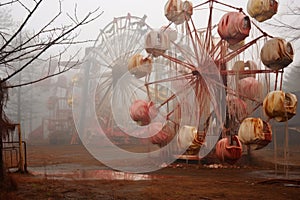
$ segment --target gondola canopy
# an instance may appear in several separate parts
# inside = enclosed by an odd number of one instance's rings
[[[272,38],[266,42],[262,48],[260,53],[261,59],[264,65],[271,69],[276,70],[282,69],[286,67],[291,63],[293,62],[294,51],[293,50],[291,43],[288,42],[281,38]]]
[[[170,45],[170,40],[167,33],[163,31],[157,30],[152,30],[146,35],[145,48],[145,49],[147,52],[155,57],[157,57],[164,53],[165,51],[169,49]]]
[[[135,76],[135,77],[140,78],[141,78],[151,73],[152,67],[152,59],[148,57],[144,58],[141,54],[135,54],[129,59],[128,64],[128,68],[129,72]]]
[[[250,18],[241,12],[231,12],[224,14],[218,25],[218,32],[221,38],[225,40],[231,45],[233,45],[238,43],[242,41],[247,37],[249,36],[250,28],[251,30],[251,25]]]
[[[288,120],[292,118],[296,114],[297,106],[297,96],[291,93],[286,93],[282,91],[273,91],[268,93],[263,102],[263,108],[265,113],[269,118],[273,118],[277,121],[279,122],[283,122]]]
[[[181,24],[186,21],[190,20],[191,17],[193,13],[193,7],[192,3],[188,1],[176,0],[169,0],[166,4],[164,10],[166,18],[170,21],[177,25]]]
[[[269,144],[271,142],[272,138],[272,130],[270,124],[266,122],[259,118],[247,117],[249,118],[244,119],[239,128],[238,135],[239,140],[244,144],[246,145],[250,145],[254,151],[262,148]]]
[[[278,2],[275,0],[249,0],[247,6],[247,11],[249,15],[257,20],[257,21],[262,22],[267,20],[277,13],[278,6]]]

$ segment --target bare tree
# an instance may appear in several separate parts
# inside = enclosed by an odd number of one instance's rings
[[[280,4],[281,8],[279,13],[273,16],[271,20],[266,24],[270,26],[274,32],[281,37],[292,43],[294,51],[295,56],[294,57],[294,61],[285,70],[283,78],[283,90],[288,91],[293,91],[291,92],[299,91],[299,86],[300,66],[299,54],[300,42],[300,26],[299,22],[300,18],[300,5],[298,4],[298,0],[288,0],[286,1],[281,1]]]
[[[98,8],[93,11],[88,13],[83,19],[78,19],[75,8],[74,18],[68,15],[72,23],[59,27],[52,27],[52,25],[59,17],[62,13],[61,7],[56,15],[43,27],[34,34],[28,37],[27,40],[20,42],[20,44],[16,46],[12,45],[25,28],[29,20],[39,7],[44,0],[35,1],[35,6],[31,9],[24,5],[21,0],[14,1],[12,2],[21,4],[28,13],[27,17],[19,27],[9,38],[5,37],[5,43],[0,48],[0,65],[6,65],[6,77],[2,78],[1,82],[7,81],[29,66],[34,61],[42,56],[51,46],[64,45],[64,50],[49,58],[48,61],[52,61],[56,58],[58,66],[63,67],[55,74],[48,74],[44,77],[29,83],[23,83],[20,85],[11,85],[10,88],[33,83],[44,79],[50,76],[54,76],[65,72],[72,68],[74,65],[78,64],[78,61],[73,62],[77,55],[77,53],[68,59],[69,62],[65,62],[61,66],[61,60],[62,56],[67,50],[71,46],[75,44],[84,43],[88,42],[87,40],[83,41],[77,41],[78,35],[75,31],[81,27],[97,19],[102,13]],[[24,62],[21,67],[17,69],[10,65],[10,63],[21,60]],[[3,38],[4,34],[0,34]]]
[[[97,8],[88,13],[81,19],[77,17],[77,6],[75,6],[73,15],[67,14],[69,23],[61,26],[54,26],[55,22],[62,16],[62,5],[61,0],[57,0],[59,8],[55,16],[54,16],[39,29],[30,34],[26,31],[29,20],[33,18],[33,14],[37,12],[42,4],[45,0],[33,0],[29,3],[33,6],[27,6],[26,1],[24,0],[8,0],[0,3],[0,8],[5,10],[6,6],[21,6],[26,13],[26,16],[21,24],[15,29],[10,28],[7,23],[12,23],[12,21],[2,20],[5,18],[9,18],[9,12],[0,12],[0,98],[0,181],[3,180],[4,173],[3,172],[4,168],[3,163],[2,152],[3,144],[2,139],[6,137],[8,133],[14,129],[14,125],[6,116],[4,109],[8,95],[8,89],[27,85],[35,83],[68,71],[80,63],[78,59],[76,59],[79,51],[78,51],[66,60],[62,61],[63,56],[71,46],[84,43],[93,42],[89,40],[82,41],[78,39],[80,28],[94,21],[100,17],[104,13]],[[48,72],[41,76],[33,80],[13,84],[9,82],[24,70],[38,66],[32,64],[38,60],[46,61],[49,63]],[[60,46],[62,50],[58,51],[55,55],[49,56],[45,58],[45,55],[52,46]],[[53,72],[52,67],[54,65],[58,66],[55,72]]]
[[[300,7],[295,0],[289,0],[284,4],[282,1],[282,7],[286,9],[282,9],[282,11],[279,15],[275,15],[272,19],[271,22],[267,23],[269,25],[273,27],[283,36],[288,40],[292,42],[300,39],[300,26],[299,22],[300,18]]]

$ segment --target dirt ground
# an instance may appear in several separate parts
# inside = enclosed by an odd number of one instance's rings
[[[277,177],[274,172],[274,164],[270,162],[270,152],[263,153],[259,152],[254,154],[252,163],[245,162],[245,156],[235,166],[215,164],[214,165],[206,160],[197,163],[176,162],[163,169],[147,174],[140,175],[122,176],[129,178],[126,180],[111,180],[103,178],[89,179],[77,178],[71,174],[69,177],[64,174],[52,176],[42,171],[47,166],[71,166],[75,169],[78,168],[77,173],[80,168],[89,169],[94,172],[109,172],[114,173],[92,157],[85,149],[82,145],[29,145],[27,148],[29,174],[11,173],[6,182],[10,189],[9,191],[2,191],[0,195],[0,200],[13,199],[39,199],[55,200],[64,199],[125,199],[130,200],[147,199],[170,200],[183,200],[238,199],[300,199],[300,166],[294,165],[289,169],[291,174],[288,178],[280,173],[284,170],[281,165],[278,165],[278,173]],[[42,173],[36,174],[35,169],[41,169]],[[94,176],[98,173],[93,173],[88,176]],[[108,176],[113,179],[114,176]]]

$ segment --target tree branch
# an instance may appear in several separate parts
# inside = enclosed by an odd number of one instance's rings
[[[61,13],[61,3],[59,11],[55,17],[54,17],[34,35],[25,40],[25,42],[20,41],[19,45],[9,45],[13,40],[20,32],[26,24],[29,19],[35,11],[42,0],[39,0],[32,11],[28,15],[26,19],[19,28],[0,50],[0,64],[4,64],[12,62],[21,61],[27,61],[19,68],[14,70],[4,78],[0,81],[1,83],[7,81],[22,71],[26,68],[33,62],[36,60],[52,46],[63,45],[67,45],[62,52],[59,53],[55,56],[60,57],[71,45],[83,43],[93,41],[91,40],[79,41],[75,41],[79,34],[71,34],[80,27],[89,23],[95,20],[101,16],[104,12],[99,12],[99,8],[95,9],[94,11],[90,12],[79,22],[76,12],[75,15],[75,20],[68,15],[75,24],[76,25],[66,25],[59,28],[56,27],[51,29],[47,29],[57,18]],[[38,40],[45,34],[46,38],[42,40]],[[44,77],[40,81],[45,79],[48,77]],[[38,82],[38,80],[34,82]],[[30,45],[28,44],[33,43]]]
[[[36,10],[37,10],[38,7],[42,1],[43,0],[39,0],[41,1],[38,1],[34,8],[28,15],[25,20],[20,26],[19,28],[6,43],[0,48],[0,52],[2,52],[12,41],[22,30],[24,28],[28,21]]]
[[[2,3],[0,3],[0,7],[4,6],[18,2],[18,0],[11,0],[13,1]]]

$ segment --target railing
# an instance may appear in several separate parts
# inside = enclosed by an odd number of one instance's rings
[[[22,140],[21,128],[20,124],[15,124],[17,128],[18,136],[18,140],[14,141],[13,135],[9,136],[7,140],[8,141],[3,141],[3,157],[5,165],[6,168],[9,169],[14,168],[18,168],[18,171],[22,173],[26,173],[27,171],[27,155],[26,142]]]

